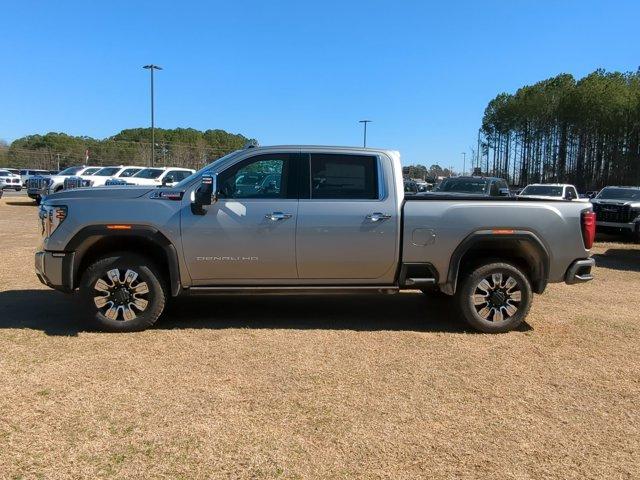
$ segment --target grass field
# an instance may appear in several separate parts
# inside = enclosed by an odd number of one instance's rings
[[[37,210],[23,197],[5,196],[0,207],[0,478],[390,478],[639,479],[640,473],[640,248],[632,244],[599,242],[594,250],[598,265],[593,283],[578,286],[550,285],[544,295],[536,297],[526,326],[519,331],[495,336],[471,333],[451,314],[447,301],[412,293],[376,297],[244,297],[176,300],[153,330],[132,334],[109,334],[87,331],[73,298],[44,288],[33,274],[33,255],[38,241]]]

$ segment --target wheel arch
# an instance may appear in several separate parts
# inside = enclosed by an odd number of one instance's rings
[[[489,258],[504,261],[510,261],[520,267],[528,277],[535,293],[542,293],[546,287],[548,280],[550,259],[548,251],[540,239],[532,231],[508,230],[483,230],[474,232],[465,238],[454,251],[451,258],[445,281],[440,288],[446,293],[451,295],[455,293],[461,273]]]
[[[169,239],[161,232],[153,227],[141,225],[133,225],[127,229],[110,229],[105,225],[87,226],[80,230],[68,243],[65,250],[73,253],[66,256],[63,266],[63,278],[66,278],[72,291],[79,286],[80,279],[90,264],[98,258],[111,252],[122,251],[127,251],[151,258],[168,281],[168,286],[172,296],[177,296],[181,291],[181,286],[177,251]]]

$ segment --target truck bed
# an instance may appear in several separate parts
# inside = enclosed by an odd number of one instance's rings
[[[406,264],[429,262],[438,274],[440,284],[442,284],[457,249],[473,236],[481,234],[490,237],[530,237],[544,249],[549,260],[548,281],[553,282],[563,281],[567,269],[576,258],[587,258],[590,254],[585,248],[582,236],[581,221],[582,212],[590,209],[590,204],[562,200],[520,199],[515,197],[460,196],[435,194],[406,196],[403,206],[402,262]]]

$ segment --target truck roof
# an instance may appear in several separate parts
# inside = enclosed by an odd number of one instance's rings
[[[325,150],[348,151],[373,152],[387,152],[399,154],[399,151],[391,149],[368,147],[341,146],[323,145],[315,145],[290,144],[286,145],[253,146],[246,147],[246,148],[258,151],[267,150],[288,149],[311,150]]]

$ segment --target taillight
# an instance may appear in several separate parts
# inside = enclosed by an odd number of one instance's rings
[[[592,248],[595,239],[596,229],[596,214],[592,211],[586,211],[582,213],[581,221],[582,227],[582,232],[584,245],[587,250]]]

